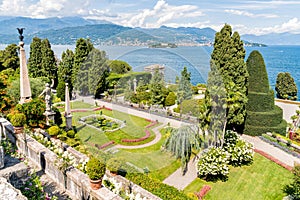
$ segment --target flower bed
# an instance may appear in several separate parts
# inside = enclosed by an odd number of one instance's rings
[[[145,130],[146,135],[144,137],[135,139],[123,139],[120,141],[130,143],[136,142],[140,142],[145,140],[149,138],[151,134],[149,130]]]
[[[294,156],[298,158],[300,158],[300,154],[295,151],[292,150],[287,147],[286,144],[278,142],[279,141],[275,138],[272,138],[272,137],[265,135],[261,135],[263,136],[259,136],[260,139],[267,143],[271,144],[271,145],[281,149],[282,150],[289,154]],[[289,146],[292,148],[295,148],[291,146]]]
[[[110,141],[110,142],[104,144],[99,147],[101,149],[105,148],[115,143],[114,141]]]

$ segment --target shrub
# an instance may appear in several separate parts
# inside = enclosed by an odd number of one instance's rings
[[[67,131],[67,136],[71,138],[74,138],[76,133],[75,132],[74,130],[71,130]]]
[[[213,147],[209,149],[207,153],[202,154],[197,165],[197,172],[199,177],[209,181],[219,180],[219,179],[223,181],[227,180],[229,172],[228,163],[228,157],[229,157],[228,153],[223,150],[222,149]]]
[[[91,180],[97,180],[102,179],[103,175],[104,176],[106,168],[105,164],[98,159],[94,157],[87,162],[86,169],[87,174]]]
[[[21,127],[25,125],[26,123],[26,118],[25,114],[21,113],[17,113],[13,114],[10,118],[10,121],[14,127]]]
[[[62,118],[61,114],[58,108],[53,106],[52,109],[55,113],[54,118],[54,123],[59,126],[61,125],[63,121]]]
[[[55,125],[56,126],[51,126],[48,130],[48,134],[51,136],[57,136],[60,132],[60,128],[59,127]]]
[[[239,166],[251,164],[253,161],[253,148],[252,144],[245,142],[244,140],[238,139],[236,144],[234,145],[229,145],[227,149],[226,149],[229,155],[229,164],[233,166]]]
[[[298,200],[300,199],[300,165],[295,165],[294,169],[293,170],[294,177],[293,178],[293,182],[290,184],[285,186],[283,190],[283,191],[292,198],[289,199]]]
[[[173,187],[160,182],[160,181],[152,179],[146,175],[145,174],[137,173],[127,173],[126,176],[127,179],[138,185],[164,200],[191,200],[191,198],[190,198],[182,192]]]
[[[166,98],[165,101],[165,106],[170,106],[174,105],[176,100],[176,96],[174,92],[170,92]]]

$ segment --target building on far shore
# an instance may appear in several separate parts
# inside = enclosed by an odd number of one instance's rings
[[[151,72],[152,76],[157,69],[164,77],[164,73],[165,67],[166,66],[158,64],[154,64],[152,65],[151,65],[144,67],[144,71],[149,72]]]

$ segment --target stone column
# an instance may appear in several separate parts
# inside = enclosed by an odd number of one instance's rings
[[[66,85],[65,90],[65,113],[66,125],[66,129],[68,130],[72,129],[72,118],[70,104],[70,98],[69,94],[68,83],[64,84]]]
[[[137,83],[137,82],[136,78],[133,79],[134,93],[136,93]]]
[[[31,99],[31,92],[30,83],[29,79],[27,66],[26,62],[26,58],[24,46],[24,42],[22,41],[19,42],[20,50],[20,104],[22,104],[30,101]]]
[[[2,145],[1,144],[2,140],[2,136],[4,132],[4,128],[2,123],[0,123],[0,169],[3,168],[4,168],[4,150]]]

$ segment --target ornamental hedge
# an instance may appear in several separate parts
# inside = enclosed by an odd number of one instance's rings
[[[174,187],[165,184],[151,178],[144,174],[138,173],[127,173],[126,176],[127,179],[140,186],[146,190],[150,192],[164,200],[192,200],[192,199],[182,192],[181,192]]]
[[[282,109],[274,105],[274,92],[270,88],[264,60],[261,54],[257,51],[252,51],[247,60],[247,69],[249,73],[248,101],[246,106],[247,114],[246,118],[245,123],[244,133],[249,135],[258,136],[263,134],[267,132],[276,132],[285,135],[287,123],[283,118],[283,114]]]

